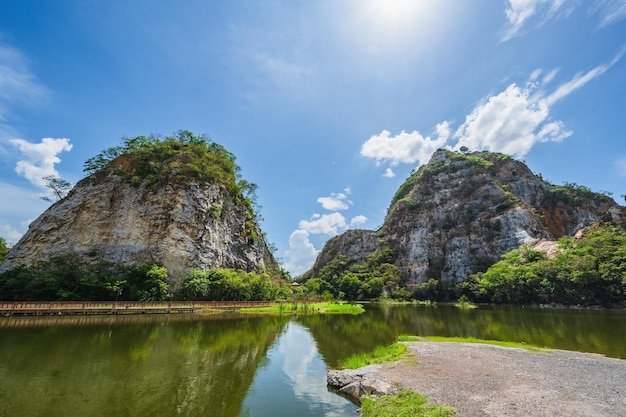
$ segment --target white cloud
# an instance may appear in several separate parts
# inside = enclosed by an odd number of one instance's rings
[[[454,136],[459,139],[456,147],[466,146],[472,150],[488,150],[508,154],[518,158],[526,155],[536,142],[559,141],[571,135],[571,131],[565,130],[561,121],[547,122],[549,117],[549,106],[538,94],[534,94],[534,85],[529,83],[526,87],[522,88],[512,83],[507,89],[495,96],[489,97],[486,102],[476,107],[466,118],[465,122],[460,126]]]
[[[6,224],[0,224],[0,237],[4,238],[8,245],[12,246],[24,235],[10,225]]]
[[[9,243],[13,244],[17,242],[22,235],[27,229],[29,224],[42,213],[50,204],[39,199],[37,194],[31,190],[16,186],[8,183],[0,182],[0,195],[4,196],[0,202],[0,218],[4,222],[0,227],[0,236],[4,237]]]
[[[391,168],[387,168],[383,176],[387,178],[392,178],[396,176],[396,175]]]
[[[324,209],[332,211],[341,210],[345,210],[349,207],[347,203],[343,200],[339,198],[331,197],[321,197],[316,200],[322,205]]]
[[[289,250],[285,251],[285,259],[284,267],[294,276],[300,275],[310,268],[314,262],[319,252],[309,240],[309,232],[300,229],[295,231],[290,235],[289,242]]]
[[[64,151],[70,151],[73,145],[71,145],[69,139],[65,138],[43,138],[41,143],[36,144],[28,142],[22,139],[11,139],[10,142],[17,146],[25,159],[18,161],[14,170],[32,183],[43,188],[45,185],[44,177],[52,175],[58,176],[58,173],[53,166],[61,161],[57,155]]]
[[[301,220],[299,223],[299,228],[313,234],[324,234],[330,236],[334,236],[345,230],[347,226],[346,220],[343,215],[337,212],[323,215],[315,214],[312,216],[311,220]]]
[[[358,215],[354,217],[353,217],[350,222],[350,227],[358,226],[363,224],[368,221],[367,217],[366,217],[362,215]]]
[[[403,132],[395,137],[390,137],[387,130],[378,135],[370,137],[361,147],[361,156],[376,158],[377,164],[388,162],[393,166],[399,163],[425,163],[436,149],[446,146],[458,149],[464,145],[471,150],[485,150],[505,153],[521,159],[539,142],[559,142],[572,135],[572,131],[565,128],[564,123],[560,120],[555,120],[550,117],[551,107],[591,81],[605,73],[626,54],[626,45],[612,59],[609,63],[600,65],[585,73],[578,74],[568,81],[558,86],[551,92],[547,91],[547,84],[554,80],[558,70],[553,70],[545,75],[541,81],[542,69],[534,70],[525,86],[512,83],[504,91],[482,100],[471,112],[457,129],[452,138],[457,140],[456,144],[449,143],[450,133],[448,122],[442,122],[437,126],[438,136],[436,140],[424,138],[416,131],[409,133]],[[393,172],[389,167],[384,176],[391,176]]]
[[[365,157],[374,158],[379,164],[388,161],[394,166],[401,162],[404,163],[415,163],[424,164],[430,157],[434,151],[444,146],[448,140],[450,132],[447,121],[437,125],[437,138],[433,139],[421,135],[417,130],[410,133],[403,131],[399,134],[393,137],[389,131],[384,130],[378,135],[372,136],[362,145],[360,153]]]
[[[555,78],[559,71],[558,67],[557,69],[555,69],[550,72],[545,76],[544,77],[542,81],[543,84],[547,84],[549,83]]]
[[[604,27],[626,18],[626,0],[597,0],[591,10],[592,13],[599,15],[600,18],[599,27]]]
[[[503,42],[519,35],[530,22],[538,20],[537,25],[540,26],[550,19],[561,14],[561,13],[566,15],[573,9],[572,5],[564,0],[508,0],[508,5],[505,12],[508,22],[510,26],[504,36]],[[563,5],[568,5],[570,8],[564,8]]]
[[[473,150],[487,150],[501,152],[520,158],[527,154],[537,142],[560,141],[570,136],[572,131],[565,129],[563,122],[559,120],[550,120],[550,109],[554,104],[603,74],[620,60],[626,52],[626,47],[623,47],[608,64],[600,65],[583,74],[578,74],[568,81],[562,84],[549,94],[542,90],[537,90],[537,84],[530,82],[523,88],[513,84],[509,85],[506,90],[495,96],[491,96],[482,104],[476,107],[454,134],[460,140],[455,147],[466,146]],[[551,81],[556,74],[554,70],[544,77],[544,83]],[[533,77],[538,77],[540,73],[534,72]]]
[[[626,44],[618,52],[608,64],[600,65],[583,74],[577,74],[574,78],[558,87],[555,91],[546,98],[545,101],[548,106],[552,106],[556,102],[572,93],[574,91],[582,87],[592,80],[603,74],[619,61],[626,52]]]
[[[349,188],[345,188],[345,193],[331,193],[331,196],[327,197],[318,197],[317,202],[321,204],[324,209],[331,211],[344,210],[348,209],[351,204],[354,204],[348,199],[347,194],[351,193]]]
[[[349,228],[364,224],[368,220],[365,216],[361,215],[354,216],[348,223],[345,217],[336,210],[346,210],[354,203],[347,198],[352,192],[350,187],[346,187],[341,193],[331,193],[331,197],[321,197],[316,200],[325,208],[334,212],[327,214],[313,214],[309,220],[301,220],[298,225],[298,229],[291,234],[289,241],[290,250],[285,251],[286,260],[284,263],[285,268],[293,275],[298,275],[303,273],[311,267],[319,252],[309,240],[309,235],[324,235],[332,237],[344,232]]]
[[[520,35],[531,24],[538,28],[551,19],[555,19],[561,17],[567,17],[581,2],[575,2],[564,0],[509,0],[505,10],[505,14],[508,22],[508,27],[502,39],[504,42]],[[598,27],[601,28],[612,24],[626,18],[626,0],[595,0],[589,9],[590,14],[598,15],[599,19]],[[583,2],[581,3],[586,5],[590,3]]]

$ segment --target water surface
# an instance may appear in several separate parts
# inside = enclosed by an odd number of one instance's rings
[[[354,416],[356,405],[327,390],[325,378],[327,368],[336,366],[339,360],[356,352],[371,351],[377,346],[392,343],[400,334],[455,336],[468,336],[525,343],[553,348],[599,353],[626,359],[626,311],[485,307],[474,310],[463,310],[450,306],[440,307],[368,305],[363,315],[315,315],[295,317],[169,315],[43,317],[0,317],[0,416],[157,416],[184,416],[265,417],[296,416],[327,417]]]

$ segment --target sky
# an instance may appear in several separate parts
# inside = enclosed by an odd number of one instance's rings
[[[284,268],[295,277],[308,269],[327,240],[351,228],[376,229],[382,225],[392,196],[413,170],[426,163],[438,148],[497,151],[513,155],[553,184],[576,183],[610,195],[623,206],[626,174],[626,0],[188,0],[175,2],[162,0],[32,0],[0,2],[0,236],[13,245],[48,205],[44,177],[54,175],[74,184],[84,177],[83,162],[105,149],[120,144],[122,138],[154,134],[168,135],[182,129],[206,135],[235,154],[244,178],[258,185],[257,196],[263,219],[261,225]]]

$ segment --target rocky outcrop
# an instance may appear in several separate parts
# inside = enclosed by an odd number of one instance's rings
[[[53,205],[31,224],[28,231],[7,255],[1,269],[5,270],[18,265],[35,265],[57,255],[72,253],[84,258],[86,262],[104,261],[119,264],[139,264],[153,260],[166,267],[174,290],[180,288],[184,275],[192,268],[206,269],[223,267],[247,270],[264,270],[277,266],[249,205],[244,204],[243,198],[236,198],[227,189],[216,182],[194,180],[190,182],[171,181],[150,185],[134,185],[114,170],[96,173],[78,183],[68,196]],[[121,161],[112,161],[111,166],[119,165]]]
[[[327,371],[327,385],[352,398],[358,400],[363,396],[368,395],[391,395],[397,393],[399,388],[398,386],[387,381],[383,375],[381,365],[369,365],[358,369],[332,370]]]
[[[321,252],[312,269],[304,276],[315,277],[322,268],[341,254],[358,264],[370,254],[385,248],[394,249],[395,263],[408,283],[418,284],[431,278],[452,283],[462,282],[472,273],[483,271],[499,259],[501,255],[526,243],[534,244],[542,240],[553,241],[565,235],[573,235],[578,230],[598,221],[625,223],[626,209],[607,196],[591,192],[587,188],[575,185],[556,186],[533,174],[525,164],[502,154],[483,152],[464,154],[440,149],[432,157],[429,163],[412,174],[397,192],[393,199],[383,226],[376,231],[352,230],[330,240]]]

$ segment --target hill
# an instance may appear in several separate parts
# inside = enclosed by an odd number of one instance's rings
[[[397,296],[421,295],[460,285],[473,274],[485,271],[505,254],[526,244],[532,245],[573,235],[578,231],[597,222],[625,223],[626,210],[606,195],[591,192],[588,188],[574,184],[554,185],[533,174],[525,164],[500,153],[483,152],[463,153],[439,149],[427,164],[412,174],[398,190],[392,200],[382,228],[375,230],[350,230],[328,241],[311,269],[303,275],[302,281],[318,278],[313,287],[322,288],[337,295],[341,292],[349,298],[366,298],[376,294],[372,287],[381,288],[386,295]]]
[[[171,291],[181,290],[185,274],[194,269],[228,268],[259,272],[278,267],[257,221],[254,199],[255,185],[241,178],[234,156],[219,144],[182,130],[177,135],[163,138],[142,136],[124,140],[121,146],[108,149],[85,162],[85,170],[89,175],[78,183],[65,197],[55,203],[31,224],[28,231],[6,256],[0,270],[5,271],[22,266],[31,267],[62,259],[71,260],[71,266],[104,264],[108,274],[114,265],[122,266],[154,264],[165,268]]]

